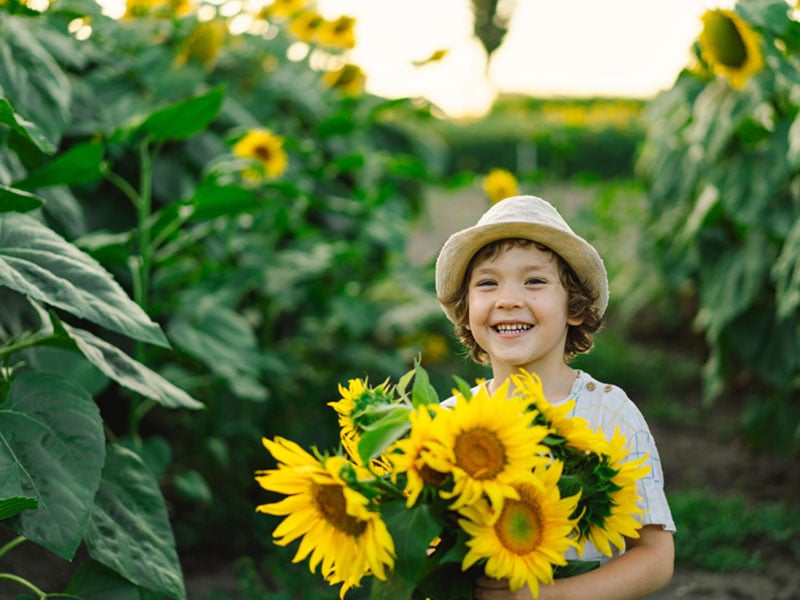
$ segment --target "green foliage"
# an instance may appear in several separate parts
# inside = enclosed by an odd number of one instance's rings
[[[788,552],[796,560],[800,560],[800,545],[798,541],[800,533],[800,510],[783,502],[778,502],[749,505],[740,497],[720,498],[700,490],[689,490],[669,495],[669,500],[677,528],[675,535],[676,561],[693,567],[718,571],[756,570],[765,568],[770,557],[760,555],[751,549],[756,542],[767,542],[774,545],[777,552]]]
[[[796,91],[800,85],[800,23],[790,17],[784,0],[768,1],[743,0],[736,5],[736,12],[760,37],[766,67],[751,76],[743,90],[733,88],[725,78],[685,70],[672,89],[663,93],[648,107],[648,132],[638,165],[649,185],[649,225],[646,239],[651,241],[674,298],[691,294],[699,305],[694,326],[704,334],[711,353],[704,370],[705,394],[709,401],[735,391],[740,398],[742,387],[763,406],[771,406],[775,411],[769,420],[775,421],[783,403],[797,404],[800,388],[800,317],[800,282],[798,266],[800,229],[799,161],[800,103]],[[772,438],[784,451],[800,445],[800,420],[796,410],[789,410],[795,417],[787,432],[751,430],[761,444]],[[752,422],[765,422],[765,414]],[[761,398],[781,399],[765,403]]]
[[[499,99],[487,116],[478,121],[465,123],[442,122],[439,126],[452,151],[451,172],[466,170],[485,173],[495,167],[507,169],[523,180],[543,177],[547,180],[565,179],[581,175],[607,178],[628,177],[632,175],[636,151],[643,138],[642,114],[646,103],[642,100],[628,100],[608,98],[573,99],[533,99],[513,96]]]
[[[288,60],[286,51],[296,41],[280,21],[249,14],[223,14],[214,3],[183,15],[140,12],[139,17],[110,18],[89,0],[64,0],[40,12],[13,2],[0,5],[0,306],[0,519],[21,536],[68,560],[82,543],[92,559],[78,567],[66,591],[78,597],[185,598],[180,551],[197,548],[231,553],[260,551],[251,473],[264,461],[258,438],[277,432],[324,445],[333,441],[320,434],[336,382],[350,377],[400,375],[419,351],[409,332],[442,318],[434,301],[418,303],[428,291],[405,259],[406,226],[420,208],[422,185],[440,180],[444,146],[426,129],[432,114],[407,102],[346,93],[323,83],[324,70],[343,64],[344,56],[333,48],[312,48],[304,60]],[[234,145],[254,130],[269,130],[289,157],[285,171],[273,177],[250,176],[259,159],[235,152]],[[0,574],[44,598],[34,584]],[[236,18],[251,25],[243,33],[231,34]],[[198,43],[198,35],[211,26],[219,35]]]

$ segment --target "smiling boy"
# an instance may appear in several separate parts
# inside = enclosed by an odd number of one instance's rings
[[[492,366],[492,378],[484,384],[492,393],[513,374],[524,370],[539,375],[547,401],[557,405],[573,397],[576,401],[573,415],[586,418],[593,427],[611,433],[617,426],[633,446],[631,459],[647,454],[651,473],[637,484],[643,511],[639,538],[626,539],[626,551],[606,557],[588,542],[581,559],[601,561],[601,566],[593,571],[540,587],[539,599],[614,599],[639,598],[666,585],[672,576],[674,556],[672,533],[675,528],[663,489],[663,476],[656,446],[643,416],[621,388],[599,382],[583,371],[573,369],[568,361],[592,347],[594,334],[600,329],[608,300],[608,282],[604,264],[594,247],[574,233],[555,208],[547,202],[534,196],[514,196],[494,204],[475,225],[451,235],[443,246],[436,263],[436,294],[456,333],[475,361]],[[482,577],[478,581],[473,595],[477,600],[530,599],[533,593],[526,587],[511,593],[506,581]]]

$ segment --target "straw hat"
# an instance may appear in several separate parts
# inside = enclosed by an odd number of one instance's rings
[[[445,242],[437,259],[435,280],[437,296],[440,302],[453,296],[461,286],[471,259],[484,246],[500,239],[521,238],[536,241],[548,247],[564,259],[572,268],[580,279],[596,296],[596,304],[600,315],[604,314],[608,301],[608,285],[607,274],[602,260],[595,248],[582,238],[575,234],[554,206],[539,197],[523,195],[501,200],[484,213],[475,225],[455,233]],[[455,321],[451,309],[443,304],[443,309],[450,320]]]

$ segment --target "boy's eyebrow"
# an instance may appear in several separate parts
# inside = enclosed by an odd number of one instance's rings
[[[532,264],[525,265],[524,270],[526,272],[545,272],[552,273],[557,272],[556,268],[549,263],[534,263]],[[491,274],[501,269],[494,267],[489,261],[476,266],[473,270],[473,274]]]

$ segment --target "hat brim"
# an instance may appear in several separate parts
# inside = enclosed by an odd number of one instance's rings
[[[476,225],[453,234],[444,244],[436,262],[436,295],[450,321],[456,321],[449,305],[461,287],[469,264],[476,253],[487,244],[502,239],[518,238],[531,240],[545,245],[564,259],[574,271],[583,284],[587,286],[595,296],[600,315],[604,314],[608,301],[608,287],[606,271],[602,259],[593,246],[580,237],[563,229],[539,223],[506,221],[504,222]]]

